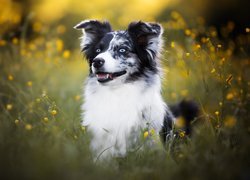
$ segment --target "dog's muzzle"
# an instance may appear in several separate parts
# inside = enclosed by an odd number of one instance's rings
[[[111,73],[105,72],[97,72],[95,73],[97,78],[98,82],[103,83],[110,81],[127,73],[126,72],[125,70],[123,71]]]

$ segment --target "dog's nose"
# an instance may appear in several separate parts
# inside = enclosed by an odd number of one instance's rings
[[[97,58],[93,59],[93,66],[96,68],[101,68],[104,64],[105,60],[101,58]]]

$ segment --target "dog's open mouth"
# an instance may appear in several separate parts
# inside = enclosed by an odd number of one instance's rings
[[[104,72],[96,72],[96,76],[98,81],[102,83],[104,83],[112,80],[116,78],[125,74],[126,74],[126,71],[121,71],[119,72],[112,73]]]

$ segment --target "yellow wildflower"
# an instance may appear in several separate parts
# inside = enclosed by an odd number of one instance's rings
[[[64,47],[63,41],[61,39],[57,39],[56,42],[56,48],[58,52],[61,52],[63,49],[63,45]]]
[[[26,84],[28,85],[26,86],[32,87],[33,84],[32,81],[28,81]]]
[[[185,137],[185,131],[181,131],[180,133],[179,131],[179,135],[181,138]]]
[[[190,36],[191,34],[191,30],[190,29],[186,29],[185,31],[185,35]]]
[[[42,24],[39,22],[35,22],[32,26],[33,31],[38,32],[40,32],[42,28]]]
[[[150,130],[150,135],[154,135],[155,134],[155,130],[153,129]]]
[[[51,113],[53,116],[57,114],[57,111],[56,110],[52,110]]]
[[[16,38],[16,37],[12,39],[12,43],[16,45],[16,43],[17,45],[19,41],[18,38]]]
[[[14,80],[14,77],[12,75],[8,75],[8,80],[10,81]]]
[[[66,59],[70,57],[70,51],[69,50],[65,50],[63,53],[63,57]]]
[[[187,52],[186,55],[188,58],[190,55],[190,53]]]
[[[171,43],[171,48],[175,48],[175,42],[173,40]]]
[[[44,117],[43,120],[46,124],[49,120],[48,117]]]
[[[146,130],[143,135],[145,139],[146,138],[147,138],[149,134],[148,130],[147,132]]]
[[[200,43],[199,45],[198,43],[195,47],[197,48],[195,49],[200,49],[201,47]]]
[[[226,96],[227,101],[228,100],[232,100],[234,97],[233,93],[228,93]]]
[[[215,115],[217,116],[221,113],[219,111],[215,111]]]
[[[216,71],[214,67],[210,72],[211,73],[215,73]]]
[[[10,111],[11,110],[13,109],[13,105],[11,104],[7,104],[6,107],[6,109]]]
[[[19,124],[19,120],[17,119],[14,121],[16,125]]]
[[[26,124],[25,127],[26,130],[31,130],[32,129],[32,125],[30,124]]]
[[[224,121],[224,126],[227,127],[231,128],[234,127],[237,121],[235,117],[233,116],[227,116]]]
[[[0,46],[5,46],[7,44],[5,40],[0,39]]]

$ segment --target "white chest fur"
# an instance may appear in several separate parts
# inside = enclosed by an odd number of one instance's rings
[[[85,89],[85,102],[83,106],[84,113],[84,117],[83,125],[87,126],[93,136],[91,143],[91,147],[95,154],[98,155],[103,152],[102,156],[113,155],[117,156],[120,155],[124,155],[129,147],[129,142],[130,140],[137,137],[131,137],[131,135],[134,131],[138,132],[147,126],[154,128],[156,132],[159,132],[162,126],[165,113],[166,106],[160,94],[160,83],[157,83],[152,86],[147,86],[144,81],[139,81],[132,83],[124,84],[118,87],[106,86],[101,85],[95,81],[89,79]]]

